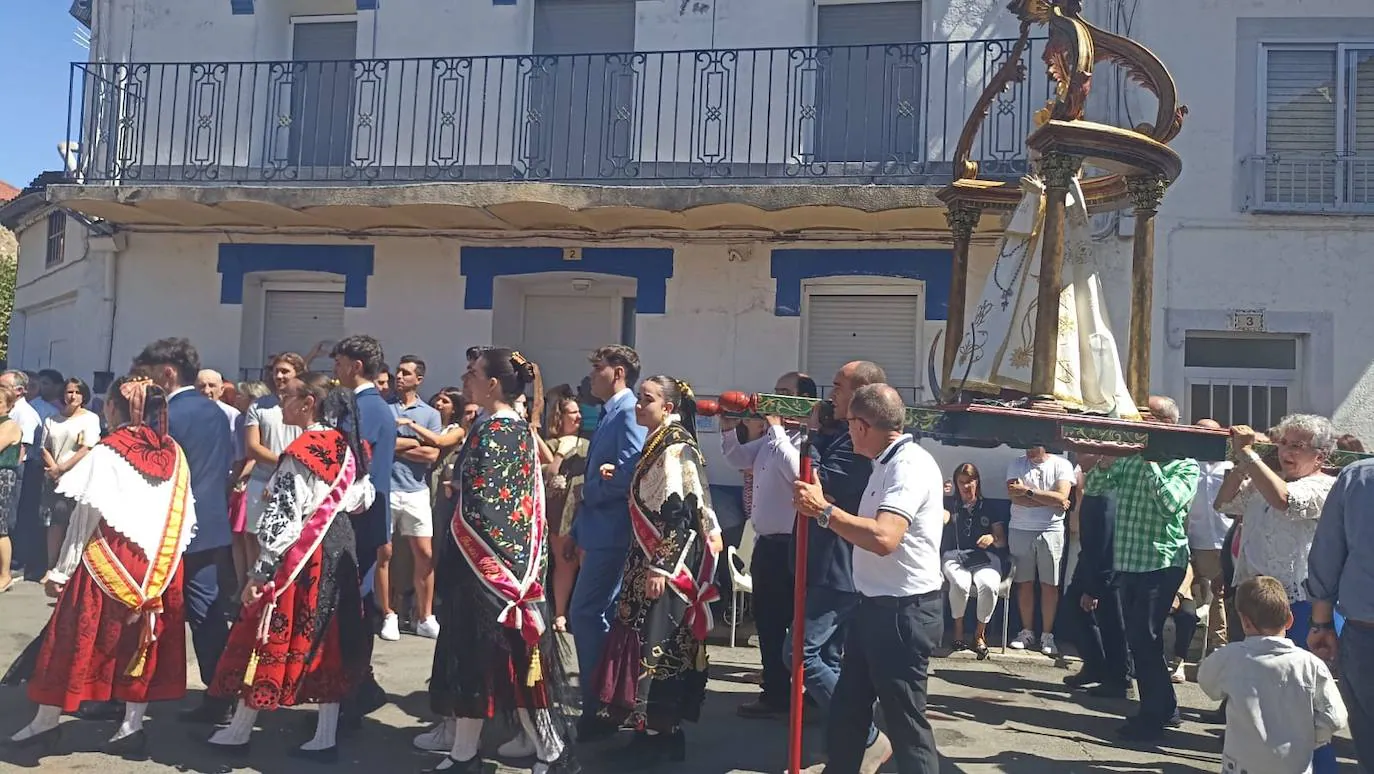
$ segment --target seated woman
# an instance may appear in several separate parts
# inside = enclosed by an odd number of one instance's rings
[[[629,719],[637,733],[623,755],[628,764],[639,769],[664,759],[685,760],[686,745],[681,722],[698,720],[707,681],[706,637],[713,625],[709,604],[720,596],[713,584],[722,535],[711,504],[702,455],[695,438],[695,404],[689,385],[669,377],[656,375],[641,382],[636,410],[637,422],[650,430],[630,486],[630,516],[634,543],[625,564],[617,612],[594,678],[604,705],[602,713],[617,723]],[[598,472],[605,478],[615,474],[609,463]]]
[[[340,701],[366,672],[369,631],[364,619],[354,533],[349,515],[366,510],[376,495],[367,472],[368,455],[352,430],[356,413],[352,391],[329,391],[326,377],[311,373],[304,379],[292,379],[282,392],[282,421],[303,431],[283,452],[267,487],[267,499],[257,533],[260,551],[242,595],[244,610],[234,626],[209,691],[213,697],[239,700],[231,723],[208,739],[212,747],[245,753],[259,711],[307,703],[319,704],[315,737],[293,753],[296,757],[327,762],[337,759],[336,735]]]
[[[43,578],[48,594],[58,599],[30,673],[28,695],[40,708],[32,721],[7,741],[9,747],[51,746],[58,741],[60,714],[75,712],[83,702],[126,701],[123,722],[104,749],[108,753],[137,759],[147,755],[143,718],[149,702],[180,700],[186,693],[186,628],[182,589],[182,555],[195,530],[196,520],[186,456],[165,430],[165,394],[149,380],[125,377],[115,382],[105,403],[112,432],[59,479],[55,492],[74,501],[69,525],[54,567]]]
[[[980,473],[974,465],[966,462],[957,468],[954,477],[954,493],[945,498],[946,523],[951,526],[953,534],[950,550],[944,552],[942,567],[948,586],[949,602],[954,621],[954,651],[971,649],[965,638],[964,618],[970,595],[977,598],[977,627],[971,648],[980,660],[988,659],[989,651],[986,641],[986,627],[996,608],[999,587],[1007,564],[1005,528],[982,497]]]

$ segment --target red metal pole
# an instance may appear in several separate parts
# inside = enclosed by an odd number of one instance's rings
[[[796,513],[796,530],[794,601],[794,610],[791,631],[792,639],[791,688],[789,724],[789,774],[801,774],[804,695],[803,663],[803,648],[805,629],[805,603],[807,583],[807,560],[809,537],[809,518],[800,513]],[[810,437],[803,432],[800,451],[800,480],[813,484],[814,478],[810,456]]]

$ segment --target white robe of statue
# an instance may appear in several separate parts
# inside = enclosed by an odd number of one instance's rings
[[[1023,196],[1006,229],[995,264],[964,332],[951,378],[953,384],[975,392],[996,393],[1005,388],[1030,393],[1034,336],[1045,211],[1045,187],[1038,178],[1028,177],[1021,180]],[[1099,275],[1102,268],[1092,245],[1088,213],[1081,189],[1075,179],[1068,194],[1065,230],[1064,285],[1060,298],[1054,397],[1066,406],[1126,418],[1139,419],[1138,411],[1127,390],[1117,346],[1107,321]]]

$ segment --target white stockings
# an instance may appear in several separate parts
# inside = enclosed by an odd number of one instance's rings
[[[301,749],[306,751],[325,750],[335,747],[340,707],[339,703],[319,704],[316,733],[313,739],[302,745]]]
[[[454,742],[448,758],[436,767],[435,771],[443,771],[454,766],[456,761],[462,763],[469,761],[478,755],[481,734],[484,723],[483,719],[457,718],[455,724]]]
[[[244,701],[240,700],[232,719],[229,725],[219,730],[209,738],[209,743],[227,746],[236,746],[246,744],[250,740],[254,725],[258,714],[258,710],[249,708]]]
[[[110,741],[113,742],[132,735],[142,730],[144,717],[148,706],[147,702],[141,703],[128,702],[125,706],[125,713],[123,721]]]
[[[61,708],[53,705],[39,705],[36,715],[30,723],[11,737],[12,741],[19,742],[53,729],[59,724],[61,713]]]

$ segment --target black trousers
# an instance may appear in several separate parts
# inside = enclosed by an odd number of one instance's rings
[[[1177,698],[1171,681],[1164,649],[1163,630],[1175,596],[1185,575],[1185,568],[1179,567],[1140,573],[1122,573],[1118,575],[1128,643],[1134,664],[1140,704],[1138,713],[1133,722],[1163,727],[1177,712]]]
[[[828,717],[827,746],[830,757],[826,774],[858,774],[867,744],[875,700],[881,705],[899,774],[938,774],[940,766],[933,732],[926,716],[928,669],[932,651],[943,631],[943,601],[939,590],[927,594],[904,598],[864,597],[849,624],[840,676]]]
[[[752,555],[751,570],[754,586],[754,618],[757,629],[762,667],[762,702],[783,709],[789,707],[791,682],[790,660],[783,652],[787,632],[792,622],[794,603],[794,578],[790,562],[792,550],[790,536],[759,536]]]
[[[1067,609],[1068,617],[1076,625],[1078,650],[1083,662],[1083,672],[1103,683],[1115,686],[1126,686],[1131,678],[1130,658],[1126,640],[1125,623],[1121,607],[1119,590],[1113,585],[1098,600],[1098,607],[1093,613],[1082,610],[1081,601],[1084,591],[1080,584],[1071,584],[1066,592],[1061,609]]]

